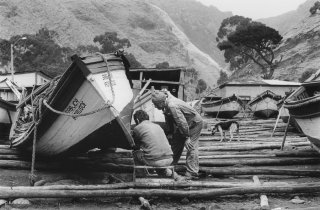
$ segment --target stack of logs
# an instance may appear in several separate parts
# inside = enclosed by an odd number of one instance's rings
[[[153,196],[201,198],[210,198],[217,196],[247,194],[287,193],[320,192],[320,158],[319,154],[312,149],[306,137],[289,126],[284,151],[280,150],[285,127],[285,123],[279,123],[273,137],[270,137],[276,120],[240,120],[240,141],[237,141],[237,135],[232,142],[226,141],[220,142],[219,132],[212,136],[210,131],[204,127],[201,138],[199,148],[200,172],[200,180],[185,182],[139,180],[138,182],[129,182],[132,175],[133,162],[131,151],[121,150],[114,153],[87,154],[62,160],[54,160],[36,159],[37,174],[53,173],[68,174],[73,173],[77,175],[95,173],[111,174],[119,183],[109,184],[87,185],[60,185],[31,187],[23,186],[10,187],[6,186],[0,187],[0,198],[37,197],[67,197],[142,196],[146,197]],[[3,144],[0,148],[0,169],[27,171],[31,168],[30,155],[24,155]],[[176,169],[177,172],[185,172],[185,151]],[[207,120],[208,128],[216,122],[212,119]],[[308,176],[308,182],[303,178]],[[119,176],[127,173],[128,176]]]

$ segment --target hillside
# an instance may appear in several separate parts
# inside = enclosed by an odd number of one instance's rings
[[[316,0],[307,0],[305,3],[300,5],[296,10],[285,13],[281,15],[269,18],[264,19],[260,19],[257,21],[262,22],[271,27],[274,28],[279,31],[282,35],[287,32],[299,22],[305,18],[310,15],[309,10],[313,5]]]
[[[184,32],[192,43],[201,50],[206,53],[221,65],[226,65],[224,61],[223,54],[217,47],[216,36],[220,26],[223,19],[232,16],[232,12],[220,12],[217,8],[212,6],[208,7],[194,0],[149,0],[151,2],[159,7],[165,11],[179,28],[181,30]]]
[[[130,39],[132,46],[127,50],[134,54],[138,61],[147,67],[154,67],[157,63],[168,61],[171,66],[180,66],[195,67],[200,73],[200,77],[206,80],[210,85],[215,83],[218,77],[218,72],[220,68],[217,62],[208,55],[195,46],[186,34],[183,27],[177,25],[167,13],[153,2],[136,0],[68,0],[5,0],[0,3],[0,38],[8,39],[14,35],[27,33],[32,34],[44,27],[57,32],[56,42],[62,46],[68,46],[73,48],[79,45],[93,44],[93,38],[108,31],[115,31],[122,37]]]
[[[270,25],[281,32],[283,39],[280,45],[275,52],[277,61],[282,55],[283,57],[279,66],[275,71],[274,78],[293,81],[298,81],[304,71],[310,71],[314,72],[319,69],[320,57],[320,14],[319,10],[315,15],[310,16],[309,10],[316,0],[310,0],[300,6],[297,10],[278,17],[275,17],[269,20],[260,21],[266,23],[269,21]],[[232,80],[247,80],[248,78],[255,79],[253,78],[260,79],[259,69],[256,65],[250,64],[244,69],[232,75]],[[287,17],[288,22],[284,23],[282,17]],[[282,28],[286,30],[278,30]]]

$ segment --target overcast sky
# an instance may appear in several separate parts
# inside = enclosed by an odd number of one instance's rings
[[[276,16],[285,13],[289,11],[296,10],[300,4],[306,2],[306,0],[197,0],[206,5],[212,5],[216,7],[221,11],[231,11],[235,15],[239,15],[255,19],[270,17]]]

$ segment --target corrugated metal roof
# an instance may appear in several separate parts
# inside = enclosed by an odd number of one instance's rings
[[[286,85],[291,86],[295,85],[297,86],[301,85],[301,83],[288,81],[276,80],[263,80],[261,81],[271,85]]]
[[[260,81],[250,81],[242,82],[234,81],[226,83],[223,84],[219,86],[219,90],[220,89],[226,86],[297,86],[297,87],[301,85],[301,83],[295,82],[286,81],[278,80],[262,80]]]

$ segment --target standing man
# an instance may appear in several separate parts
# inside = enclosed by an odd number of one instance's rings
[[[168,139],[172,136],[171,145],[173,153],[173,165],[177,164],[181,156],[184,146],[187,149],[186,162],[187,171],[185,175],[186,177],[191,179],[198,178],[199,166],[198,150],[200,133],[201,133],[203,121],[202,118],[196,110],[183,101],[173,96],[167,91],[155,91],[152,95],[152,101],[157,109],[162,110],[165,116],[167,124],[169,128],[169,132]]]

